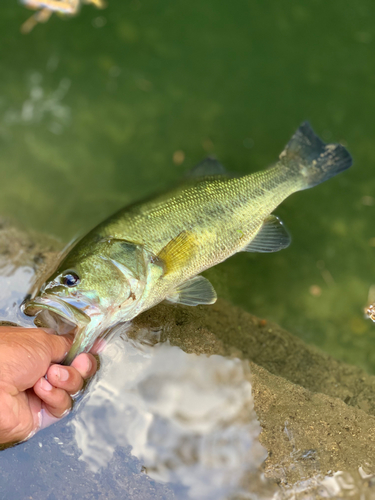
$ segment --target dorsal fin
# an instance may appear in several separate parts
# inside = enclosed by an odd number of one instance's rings
[[[227,176],[229,175],[225,168],[216,158],[212,157],[207,157],[189,171],[187,175],[189,178],[194,177],[217,176],[215,175]]]
[[[179,285],[168,294],[166,300],[173,303],[177,303],[185,305],[192,306],[207,304],[212,304],[216,302],[217,298],[216,292],[210,282],[202,276],[196,276]]]
[[[254,239],[242,250],[248,252],[258,252],[265,253],[278,251],[288,247],[291,241],[291,237],[280,219],[274,215],[270,215],[265,219],[261,228]]]

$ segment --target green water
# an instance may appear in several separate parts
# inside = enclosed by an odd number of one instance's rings
[[[301,121],[308,119],[325,141],[344,141],[354,158],[353,169],[314,189],[295,194],[276,210],[294,236],[291,248],[274,255],[238,255],[207,273],[220,295],[258,315],[275,320],[306,341],[318,345],[332,355],[375,372],[375,325],[362,317],[370,284],[375,282],[375,247],[371,245],[375,207],[375,119],[374,3],[367,0],[354,2],[307,0],[303,2],[196,0],[188,1],[108,0],[108,8],[102,11],[85,5],[78,17],[71,19],[54,18],[25,37],[18,29],[31,13],[14,0],[1,0],[0,13],[0,211],[35,229],[53,234],[65,241],[84,231],[128,202],[168,187],[208,153],[213,153],[232,171],[242,174],[262,169],[274,161]],[[319,286],[320,296],[311,295],[310,286]],[[180,162],[173,161],[175,151],[183,151]]]

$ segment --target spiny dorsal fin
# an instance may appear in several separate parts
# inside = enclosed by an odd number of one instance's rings
[[[228,176],[228,173],[225,168],[216,158],[212,157],[207,157],[194,167],[188,174],[188,178],[195,177],[200,177],[221,175],[222,176]]]
[[[248,252],[260,252],[265,253],[278,251],[288,247],[291,241],[291,237],[280,219],[274,215],[270,215],[265,219],[261,228],[254,239],[242,250]]]
[[[178,236],[170,241],[159,253],[158,257],[164,263],[165,273],[169,273],[176,269],[180,269],[190,261],[196,253],[198,249],[196,238],[191,232],[184,230]]]
[[[212,304],[216,302],[217,298],[216,292],[210,282],[202,276],[196,276],[172,290],[166,298],[166,300],[173,303],[177,303],[190,306],[193,306],[205,304]]]

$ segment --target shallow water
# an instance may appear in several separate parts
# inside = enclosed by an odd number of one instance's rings
[[[146,344],[132,343],[121,338],[105,351],[101,373],[78,410],[79,414],[72,423],[78,447],[81,451],[80,459],[87,463],[90,470],[96,472],[107,467],[113,456],[116,447],[130,445],[133,454],[141,460],[149,476],[159,481],[177,484],[187,497],[200,499],[224,498],[233,492],[237,493],[245,475],[257,473],[268,453],[258,440],[261,429],[253,408],[249,370],[238,359],[228,360],[221,356],[200,356],[185,353],[180,349],[164,343],[153,347]]]
[[[369,287],[375,281],[374,248],[375,184],[372,163],[375,159],[374,137],[374,3],[367,0],[343,7],[342,2],[317,0],[281,2],[229,2],[209,0],[187,2],[138,0],[123,2],[108,0],[108,8],[102,11],[86,5],[75,19],[52,18],[25,37],[18,28],[31,13],[14,0],[2,0],[0,9],[0,212],[31,228],[60,238],[62,245],[126,204],[173,184],[206,155],[214,153],[229,170],[242,174],[263,169],[275,160],[300,122],[307,118],[325,141],[343,141],[354,157],[354,168],[316,188],[293,195],[276,210],[292,233],[293,243],[289,249],[273,255],[240,254],[206,273],[220,296],[263,318],[274,320],[305,341],[318,346],[331,355],[375,373],[375,325],[362,317]],[[127,435],[98,434],[107,442],[121,441],[101,473],[92,471],[91,448],[73,439],[80,419],[49,428],[41,438],[0,454],[1,469],[8,479],[0,485],[2,498],[12,485],[12,466],[26,474],[34,460],[34,472],[44,467],[46,475],[36,483],[27,475],[24,483],[17,485],[20,499],[28,493],[37,498],[62,498],[62,492],[50,493],[51,476],[59,472],[49,461],[58,457],[75,472],[74,479],[66,487],[66,498],[89,498],[107,491],[115,497],[134,488],[133,498],[146,498],[145,490],[153,498],[181,498],[189,492],[191,474],[199,482],[199,475],[183,469],[161,473],[150,458],[158,443],[140,446]],[[29,264],[17,269],[3,268],[0,279],[1,320],[28,322],[17,310],[34,272]],[[125,367],[120,381],[110,378],[118,366],[107,361],[111,389],[133,395],[133,406],[126,400],[122,406],[108,396],[105,407],[116,419],[133,410],[144,420],[149,413],[162,417],[139,388],[140,379],[131,385]],[[249,449],[256,440],[253,431],[237,425],[226,430],[232,440],[244,433]],[[99,382],[82,403],[82,415],[93,403],[103,402]],[[176,422],[168,413],[163,430],[174,439],[182,439],[186,428],[174,433]],[[156,476],[177,485],[158,483],[140,471],[145,462]],[[135,345],[127,344],[121,351],[119,365],[128,363]],[[132,353],[147,364],[147,345]],[[212,439],[214,434],[198,434],[195,446]],[[139,450],[141,460],[131,455],[129,442]],[[206,488],[218,488],[214,471]],[[234,457],[231,471],[242,474]],[[87,437],[98,431],[94,420]],[[193,358],[181,352],[185,365]],[[221,359],[223,370],[233,360]],[[60,474],[58,485],[65,484]]]

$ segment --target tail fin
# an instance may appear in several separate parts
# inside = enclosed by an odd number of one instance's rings
[[[295,133],[279,157],[282,163],[301,177],[302,184],[301,189],[307,189],[327,180],[339,173],[349,168],[352,164],[352,159],[345,147],[339,144],[325,144],[313,131],[308,122],[303,122]]]

